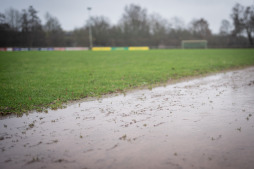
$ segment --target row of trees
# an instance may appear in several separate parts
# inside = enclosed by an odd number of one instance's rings
[[[181,40],[204,39],[208,40],[209,44],[209,47],[253,47],[254,21],[254,6],[245,7],[239,4],[237,4],[233,7],[231,15],[233,25],[227,20],[223,20],[221,23],[220,34],[212,34],[207,21],[203,18],[194,20],[186,27],[184,26],[184,22],[180,19],[176,17],[168,21],[157,14],[149,15],[146,9],[132,4],[125,7],[123,15],[117,24],[111,25],[109,20],[106,17],[100,16],[91,17],[87,22],[84,27],[73,30],[68,32],[63,30],[57,18],[52,16],[48,12],[45,16],[45,23],[42,24],[37,11],[31,6],[26,10],[19,11],[11,8],[0,14],[0,47],[14,46],[19,47],[47,47],[68,46],[72,47],[79,46],[89,46],[89,23],[92,28],[94,46],[141,46],[146,45],[152,47],[168,48],[171,47],[180,47]]]
[[[5,11],[5,13],[0,13],[0,46],[3,47],[11,46],[22,47],[30,47],[65,46],[65,33],[61,27],[60,23],[59,23],[58,19],[52,16],[48,12],[45,16],[46,21],[43,26],[40,19],[38,16],[38,11],[31,6],[26,10],[22,10],[21,12],[15,9],[11,8]]]

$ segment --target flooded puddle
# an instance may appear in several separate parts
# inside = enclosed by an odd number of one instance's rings
[[[50,110],[47,114],[34,112],[19,118],[15,117],[9,117],[0,120],[0,168],[56,168],[90,168],[95,169],[99,168],[116,169],[123,168],[180,169],[184,168],[225,169],[254,169],[254,67],[241,70],[219,74],[186,82],[155,88],[151,90],[139,90],[122,95],[74,104],[56,111]]]

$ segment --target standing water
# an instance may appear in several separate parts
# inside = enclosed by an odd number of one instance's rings
[[[82,102],[73,104],[64,109],[50,110],[47,114],[34,112],[22,117],[7,117],[0,119],[0,169],[31,168],[90,168],[125,169],[132,168],[183,169],[199,168],[210,169],[254,169],[254,67],[247,69],[220,74],[198,79],[148,90],[133,91],[123,95]]]

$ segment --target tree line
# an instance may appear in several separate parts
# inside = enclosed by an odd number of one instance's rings
[[[70,47],[85,46],[89,47],[89,24],[92,28],[93,42],[93,46],[148,46],[156,48],[179,48],[182,40],[208,40],[209,47],[219,48],[248,47],[254,47],[253,41],[254,31],[254,5],[245,7],[238,3],[232,8],[231,15],[232,23],[227,20],[222,20],[219,34],[213,34],[209,27],[209,23],[203,18],[194,20],[186,27],[181,19],[176,16],[169,21],[157,14],[148,14],[147,10],[137,5],[131,4],[125,7],[121,18],[117,24],[111,26],[109,19],[103,16],[96,16],[90,17],[86,24],[82,28],[77,28],[71,31],[64,31],[61,26],[59,20],[55,17],[48,13],[45,16],[45,22],[43,25],[38,15],[38,11],[31,6],[21,11],[11,8],[0,14],[0,47],[59,47],[66,46]]]

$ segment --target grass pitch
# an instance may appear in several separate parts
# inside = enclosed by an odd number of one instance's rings
[[[234,68],[254,65],[254,49],[223,49],[219,50],[215,49],[207,50],[161,50],[139,51],[120,51],[102,52],[80,51],[71,51],[61,52],[57,51],[39,52],[0,52],[0,114],[4,115],[12,113],[21,114],[33,110],[42,111],[48,108],[55,109],[61,107],[62,103],[72,100],[75,100],[91,96],[100,96],[104,94],[116,92],[124,92],[125,90],[141,86],[150,86],[157,83],[162,83],[172,79],[176,79],[188,76],[194,76]]]

